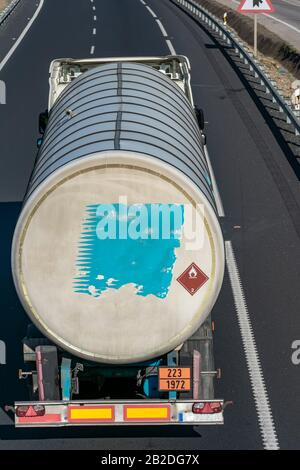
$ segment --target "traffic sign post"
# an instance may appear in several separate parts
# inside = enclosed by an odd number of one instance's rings
[[[257,57],[257,42],[258,38],[257,29],[257,16],[255,13],[254,18],[254,57]]]
[[[271,2],[271,0],[243,0],[237,9],[239,13],[254,13],[254,56],[257,57],[257,13],[272,13],[275,11],[274,7]]]

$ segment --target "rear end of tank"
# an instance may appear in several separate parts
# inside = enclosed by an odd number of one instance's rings
[[[95,361],[83,354],[74,355],[71,349],[61,347],[33,324],[29,324],[23,344],[25,367],[19,371],[19,378],[28,382],[29,400],[15,403],[10,409],[15,413],[15,423],[17,427],[26,427],[104,425],[200,425],[223,424],[224,399],[215,398],[214,381],[221,376],[214,363],[213,346],[214,325],[210,315],[206,314],[197,330],[194,324],[192,334],[177,346],[147,360],[139,360],[128,363],[124,360],[118,361],[101,362],[97,357]],[[216,297],[221,286],[222,271],[219,284],[216,288]],[[126,331],[122,331],[120,326],[119,336],[126,335]],[[151,331],[146,330],[144,336],[151,335]],[[69,115],[72,119],[72,109],[68,109]]]

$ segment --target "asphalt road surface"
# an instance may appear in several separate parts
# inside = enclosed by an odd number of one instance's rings
[[[45,0],[40,12],[27,34],[3,67],[1,61],[12,46],[12,39],[29,23],[38,2],[28,0],[20,5],[5,26],[5,34],[1,33],[0,78],[7,86],[7,105],[0,105],[0,215],[1,219],[0,280],[1,339],[7,344],[7,365],[0,366],[0,405],[27,399],[25,386],[17,380],[17,371],[22,365],[21,340],[25,333],[27,320],[14,289],[10,269],[10,246],[13,232],[36,154],[37,124],[38,113],[47,108],[49,62],[56,57],[87,57],[165,55],[174,50],[189,57],[192,67],[192,86],[196,103],[205,110],[209,151],[225,212],[222,222],[226,240],[232,242],[242,285],[236,287],[235,296],[242,287],[261,367],[256,383],[261,386],[254,390],[251,384],[251,361],[246,361],[247,339],[243,342],[238,314],[240,306],[235,304],[232,286],[226,272],[223,288],[212,315],[216,323],[215,344],[215,362],[222,370],[222,378],[216,384],[216,396],[235,401],[225,412],[225,425],[221,427],[202,427],[198,433],[187,427],[138,427],[51,429],[14,429],[10,418],[0,409],[0,449],[261,449],[266,446],[266,425],[265,416],[269,417],[276,447],[300,449],[300,367],[292,364],[292,341],[300,339],[299,232],[296,221],[300,214],[299,182],[291,168],[282,149],[252,100],[249,93],[209,35],[168,0],[75,0]],[[268,396],[269,402],[266,415],[261,414],[260,401]]]
[[[291,25],[300,30],[300,4],[299,0],[273,0],[273,4],[276,10],[276,11],[273,15],[274,17],[279,19],[285,22],[289,25]]]

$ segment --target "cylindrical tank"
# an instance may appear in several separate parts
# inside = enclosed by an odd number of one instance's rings
[[[210,313],[222,284],[224,265],[223,239],[215,209],[209,173],[193,108],[180,87],[163,73],[143,64],[119,62],[97,67],[82,74],[67,86],[51,110],[49,121],[14,235],[12,254],[12,270],[18,294],[27,313],[41,331],[63,349],[83,358],[104,363],[125,364],[151,359],[171,351],[192,335]]]

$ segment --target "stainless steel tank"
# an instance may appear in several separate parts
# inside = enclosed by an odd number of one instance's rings
[[[212,309],[222,284],[224,265],[223,239],[216,214],[208,169],[193,108],[183,91],[168,76],[144,64],[119,62],[97,67],[81,75],[69,84],[54,104],[15,232],[12,253],[12,270],[18,294],[28,314],[41,331],[62,348],[78,356],[99,362],[122,364],[151,359],[172,350],[187,339],[200,326]]]

